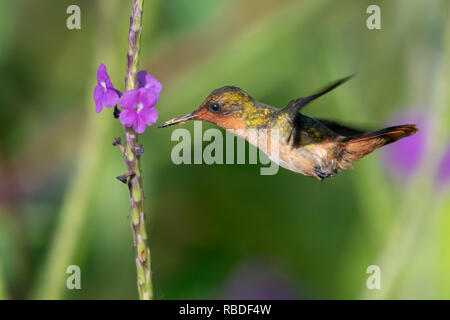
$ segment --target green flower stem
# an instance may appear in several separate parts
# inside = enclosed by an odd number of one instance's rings
[[[130,196],[131,210],[131,223],[134,241],[134,246],[136,258],[138,292],[140,300],[149,300],[153,298],[151,275],[150,252],[147,241],[147,236],[144,217],[144,195],[142,181],[142,176],[140,166],[140,154],[135,151],[138,144],[138,134],[130,127],[124,127],[126,141],[124,157],[130,178],[128,184]],[[137,88],[137,82],[138,62],[140,39],[142,27],[143,0],[133,0],[128,40],[127,63],[126,90],[132,90]]]
[[[0,300],[4,300],[8,299],[8,297],[5,280],[3,272],[1,260],[0,263]]]
[[[98,181],[98,175],[105,163],[103,146],[107,145],[105,141],[109,135],[113,121],[98,121],[98,115],[93,111],[92,94],[93,83],[91,83],[86,99],[84,112],[87,116],[83,127],[80,142],[73,147],[76,152],[76,168],[65,193],[56,228],[46,257],[30,295],[30,299],[61,299],[69,292],[66,287],[66,281],[67,277],[66,270],[69,265],[78,264],[81,259],[75,258],[80,248],[80,243],[89,213],[89,204],[95,191],[95,181]],[[98,67],[97,61],[101,58],[111,69],[115,69],[115,58],[112,54],[115,50],[115,42],[111,35],[109,27],[115,20],[119,9],[118,1],[98,1],[98,27],[94,41],[95,45],[93,51],[95,56],[93,60],[92,70]],[[95,72],[88,78],[95,79]]]

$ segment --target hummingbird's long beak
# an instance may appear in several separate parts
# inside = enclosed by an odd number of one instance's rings
[[[188,120],[194,119],[198,115],[194,112],[192,112],[188,114],[181,117],[172,119],[167,121],[159,126],[158,127],[158,128],[162,128],[174,125],[183,123]]]

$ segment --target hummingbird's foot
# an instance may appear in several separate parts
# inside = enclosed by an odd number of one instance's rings
[[[136,145],[132,146],[131,150],[132,152],[135,156],[139,156],[143,154],[144,153],[144,149],[142,144],[134,144]]]
[[[122,183],[127,184],[128,180],[129,177],[133,177],[135,174],[134,172],[130,172],[125,174],[115,177],[117,178],[115,179],[117,179],[122,182]]]
[[[324,180],[325,178],[332,177],[332,173],[329,172],[324,170],[325,169],[319,166],[314,166],[314,172],[316,176],[316,178],[320,180]]]

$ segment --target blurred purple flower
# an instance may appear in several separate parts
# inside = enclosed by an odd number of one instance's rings
[[[385,168],[392,174],[403,178],[407,178],[413,175],[419,167],[425,158],[425,154],[429,141],[429,134],[427,124],[427,116],[422,113],[414,113],[416,114],[403,115],[395,118],[392,124],[411,123],[416,124],[419,130],[415,135],[406,138],[384,147],[384,160]],[[450,144],[444,153],[442,158],[439,163],[436,173],[435,182],[438,187],[444,187],[450,180]]]
[[[447,185],[450,181],[450,144],[447,148],[446,152],[445,152],[441,161],[438,167],[436,180],[439,186],[443,186]]]
[[[141,88],[139,89],[131,90],[124,93],[119,101],[119,106],[124,109],[121,111],[119,119],[124,126],[133,127],[137,133],[143,133],[147,126],[153,125],[156,121],[158,117],[157,111],[154,107],[159,98],[158,93],[147,88]]]
[[[264,266],[263,261],[248,261],[237,267],[235,271],[234,271],[225,287],[223,295],[225,299],[233,299],[246,300],[250,299],[265,300],[285,300],[298,298],[297,291],[289,282],[286,276],[279,271],[278,268],[272,268],[266,264]]]
[[[97,74],[97,85],[94,90],[94,99],[96,106],[96,112],[99,113],[101,112],[104,106],[108,108],[114,107],[119,99],[119,91],[115,90],[113,85],[107,72],[105,64],[101,64],[98,69]]]
[[[417,133],[411,136],[400,140],[384,147],[384,159],[385,167],[391,174],[403,176],[403,178],[407,178],[413,175],[420,165],[423,158],[426,146],[427,133],[426,120],[423,115],[415,114],[399,116],[391,123],[396,124],[411,123],[416,124],[419,130]]]

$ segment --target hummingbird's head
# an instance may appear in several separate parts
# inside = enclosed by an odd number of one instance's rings
[[[234,86],[225,86],[214,90],[210,93],[199,107],[199,108],[184,116],[170,120],[159,126],[160,127],[164,127],[182,123],[188,120],[204,120],[215,124],[226,129],[243,129],[247,128],[248,120],[250,116],[255,112],[257,108],[254,100],[246,91]]]

